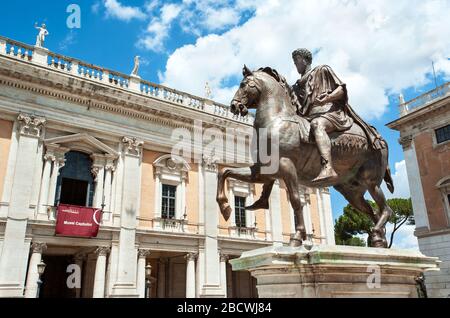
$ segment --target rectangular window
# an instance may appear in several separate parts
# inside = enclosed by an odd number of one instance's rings
[[[235,196],[235,222],[237,227],[246,227],[246,213],[245,206],[246,198],[244,197]]]
[[[450,125],[446,125],[448,126],[442,127],[440,128],[435,130],[436,137],[436,141],[438,144],[450,140]]]
[[[162,201],[161,214],[162,218],[168,219],[175,218],[176,196],[176,186],[166,185],[162,185]]]

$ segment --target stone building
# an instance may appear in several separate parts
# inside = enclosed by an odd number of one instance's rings
[[[388,124],[387,126],[400,132],[400,143],[403,148],[416,225],[415,235],[417,236],[421,252],[428,256],[438,257],[442,261],[439,272],[429,272],[426,276],[427,287],[429,296],[436,297],[449,297],[450,293],[450,160],[450,82],[433,90],[406,103],[401,95],[400,100],[400,118]]]
[[[294,228],[294,218],[283,183],[276,184],[271,199],[270,209],[251,212],[242,209],[260,195],[262,187],[231,180],[226,186],[234,212],[228,222],[219,213],[215,199],[217,172],[222,165],[238,166],[247,161],[246,155],[225,152],[226,157],[243,156],[240,164],[219,160],[212,152],[204,152],[198,161],[170,155],[176,141],[172,137],[174,130],[204,134],[208,128],[221,132],[232,129],[236,132],[230,143],[237,146],[237,135],[243,132],[251,135],[253,119],[233,116],[225,105],[104,68],[1,37],[0,48],[0,297],[15,297],[48,297],[144,297],[148,289],[151,297],[257,297],[255,282],[247,272],[233,272],[227,260],[240,256],[243,251],[271,245],[287,243]],[[334,244],[333,223],[328,189],[308,189],[300,188],[307,229],[313,244]],[[103,209],[99,230],[95,237],[55,235],[59,204]],[[40,278],[38,267],[42,260],[47,266]],[[81,282],[70,289],[67,280],[77,281]]]

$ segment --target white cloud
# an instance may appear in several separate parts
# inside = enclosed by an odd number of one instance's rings
[[[74,29],[71,29],[66,35],[63,40],[59,43],[59,50],[62,51],[66,51],[68,48],[76,43],[77,33]]]
[[[221,9],[208,8],[205,12],[206,17],[203,24],[209,30],[220,30],[224,28],[224,27],[237,25],[240,19],[240,15],[238,11],[234,9],[230,8],[219,8]]]
[[[104,4],[106,11],[106,16],[115,18],[127,22],[133,19],[141,20],[146,18],[146,14],[139,8],[137,7],[125,6],[120,3],[116,0],[104,0]]]
[[[160,14],[152,19],[148,26],[144,36],[139,39],[138,45],[147,49],[155,51],[162,51],[164,47],[164,40],[168,37],[170,28],[172,21],[178,17],[182,9],[182,5],[170,4],[166,4],[160,8]],[[149,4],[147,8],[151,7],[154,9],[156,6],[156,4]]]
[[[395,190],[393,194],[388,191],[385,184],[382,184],[382,188],[387,198],[410,198],[410,192],[407,174],[405,160],[395,163],[395,168],[391,172]]]
[[[404,224],[398,229],[394,235],[394,242],[391,248],[400,249],[410,249],[419,250],[417,237],[413,234],[415,229],[415,225],[408,225]],[[386,237],[389,242],[393,227],[393,224],[388,223],[386,227],[387,233]]]
[[[195,44],[180,47],[169,57],[163,77],[165,84],[200,95],[207,79],[210,83],[215,99],[228,104],[234,92],[230,90],[229,78],[241,78],[240,72],[244,63],[253,68],[264,66],[274,67],[292,83],[298,78],[290,57],[292,50],[303,46],[316,52],[314,64],[330,64],[342,80],[347,83],[351,105],[366,119],[378,118],[387,110],[388,100],[385,92],[398,93],[404,88],[422,85],[428,81],[426,75],[430,70],[431,59],[435,59],[437,70],[450,75],[450,65],[446,58],[450,51],[450,28],[448,22],[450,11],[450,2],[443,0],[429,2],[405,0],[395,1],[386,0],[364,1],[333,0],[327,1],[283,1],[269,0],[256,2],[243,0],[235,2],[242,8],[256,8],[255,15],[242,25],[237,26],[220,35],[206,35],[198,38]]]

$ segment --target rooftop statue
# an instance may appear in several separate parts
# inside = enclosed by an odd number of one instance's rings
[[[138,74],[140,63],[140,56],[135,56],[134,61],[134,65],[131,75],[132,76],[138,77],[139,76]]]
[[[205,98],[210,99],[212,96],[212,92],[208,82],[206,82],[205,87]]]
[[[356,113],[348,103],[348,93],[345,83],[341,81],[329,66],[323,65],[312,68],[312,55],[307,49],[300,49],[293,52],[292,56],[296,67],[302,77],[291,87],[276,70],[268,67],[253,71],[244,66],[243,74],[244,78],[231,103],[231,110],[234,114],[247,115],[249,109],[256,109],[254,127],[259,134],[260,128],[267,128],[269,140],[271,135],[277,136],[279,143],[279,159],[279,169],[274,173],[263,173],[265,165],[261,163],[261,144],[257,146],[257,160],[253,166],[246,168],[226,168],[219,172],[217,200],[222,214],[227,220],[232,212],[224,189],[224,182],[228,177],[251,183],[264,183],[264,188],[260,199],[246,209],[253,210],[269,208],[269,197],[275,180],[280,179],[286,184],[290,202],[296,216],[296,232],[291,240],[291,246],[299,246],[306,237],[302,208],[298,191],[300,185],[311,187],[333,187],[342,194],[353,207],[367,214],[376,224],[369,236],[369,244],[374,247],[387,247],[385,226],[392,212],[388,205],[380,186],[384,179],[390,191],[395,191],[388,163],[388,145],[375,128],[365,123]],[[367,190],[381,210],[375,212],[365,200],[364,195]]]
[[[36,22],[35,27],[38,31],[39,30],[36,41],[36,45],[34,46],[42,48],[44,44],[45,40],[45,37],[50,34],[49,33],[46,28],[46,24],[42,24],[42,25],[43,26],[39,27]]]

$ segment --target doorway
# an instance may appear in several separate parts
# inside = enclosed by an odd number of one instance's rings
[[[43,274],[41,278],[42,282],[39,294],[39,298],[76,298],[76,289],[72,289],[68,288],[67,283],[68,273],[66,273],[67,267],[71,264],[73,264],[73,256],[66,255],[64,256],[56,256],[44,255],[43,259],[46,265],[47,265]]]

